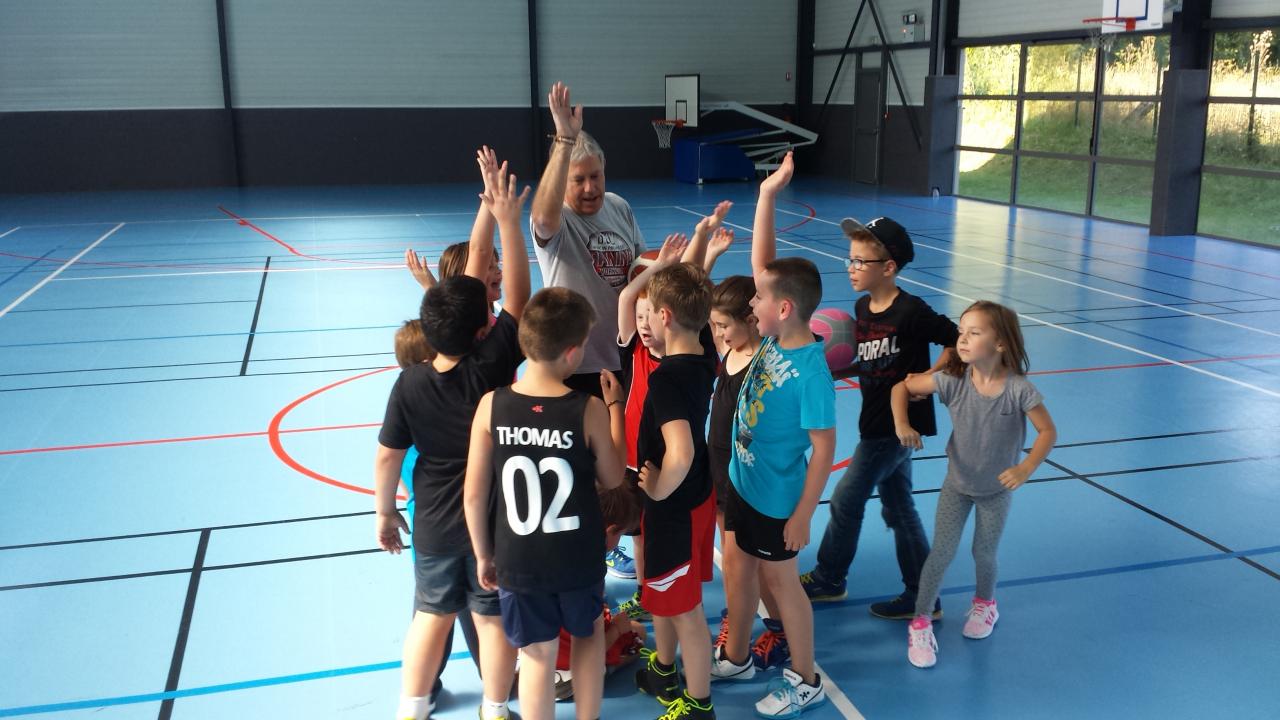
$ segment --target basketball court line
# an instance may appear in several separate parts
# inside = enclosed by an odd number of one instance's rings
[[[125,223],[120,223],[107,232],[47,276],[0,311],[0,319],[55,278],[86,254],[92,250],[116,232],[125,226]]]
[[[1095,292],[1151,306],[1158,307],[1178,313],[1200,318],[1254,332],[1280,338],[1280,333],[1241,324],[1163,304],[1099,288],[1008,264],[942,248],[928,243],[914,242],[915,245],[963,258],[1011,270]],[[813,216],[816,221],[839,227],[839,223]],[[796,215],[800,214],[778,208],[778,212]],[[1161,291],[1152,290],[1152,292],[1169,295]],[[830,256],[839,259],[844,260],[837,256]]]
[[[1017,312],[1018,316],[1036,323],[1120,349],[1128,351],[1243,387],[1280,400],[1280,392],[1271,390],[1197,367],[1156,354],[1078,330],[1063,326]],[[971,303],[976,300],[926,283],[899,276],[900,281],[915,285]],[[842,262],[846,258],[777,237],[777,242],[786,244],[795,248]],[[727,222],[723,223],[750,232],[750,228]],[[814,218],[821,222],[835,224],[820,218]],[[1280,334],[1267,332],[1266,334],[1280,336]],[[1140,302],[1145,302],[1135,298],[1127,298]],[[684,210],[692,214],[698,214],[690,210]]]
[[[0,281],[0,287],[1,287],[19,277],[43,260],[48,260],[48,256],[57,251],[62,246],[57,246],[39,257],[33,259],[25,265],[12,271],[7,277]]]
[[[241,360],[225,360],[223,361],[202,361],[198,362],[94,368],[83,368],[60,370],[7,373],[0,373],[0,378],[9,377],[26,377],[52,375],[154,369],[165,369],[219,365],[235,365]],[[313,360],[394,355],[394,351],[382,351],[378,352],[346,353],[323,355],[265,358],[255,358],[252,362],[256,364],[261,363],[306,360]]]

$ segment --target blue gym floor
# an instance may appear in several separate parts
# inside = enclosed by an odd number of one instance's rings
[[[376,552],[369,493],[375,439],[393,372],[392,334],[417,308],[420,292],[400,263],[406,246],[430,256],[467,237],[477,203],[472,185],[407,188],[276,189],[3,197],[0,209],[0,716],[135,718],[390,718],[398,697],[400,644],[412,609],[410,560]],[[846,602],[817,607],[817,658],[836,698],[809,718],[1275,717],[1280,704],[1275,608],[1280,600],[1280,252],[1211,238],[1150,238],[1145,228],[965,200],[907,197],[802,177],[779,206],[780,254],[808,257],[824,271],[825,305],[852,309],[839,218],[892,215],[912,231],[917,255],[901,284],[955,319],[972,298],[997,299],[1022,313],[1036,382],[1059,428],[1059,447],[1017,497],[1001,550],[1000,625],[988,641],[967,641],[959,634],[974,578],[964,550],[946,575],[938,667],[924,672],[907,664],[905,625],[872,618],[866,605],[901,589],[892,543],[872,499]],[[629,199],[651,248],[727,197],[740,241],[715,274],[745,273],[755,186],[617,182],[609,187]],[[436,718],[472,718],[480,699],[478,680],[459,638]],[[942,435],[927,440],[914,465],[918,506],[930,532],[948,424],[942,411]],[[626,671],[607,681],[604,718],[656,718],[660,706],[636,693]],[[766,683],[713,687],[720,718],[746,718]],[[840,388],[838,461],[848,458],[856,441],[857,390]],[[821,506],[800,567],[810,568],[826,515]],[[709,623],[724,605],[718,578],[705,588]],[[608,590],[618,600],[632,588],[612,579]]]

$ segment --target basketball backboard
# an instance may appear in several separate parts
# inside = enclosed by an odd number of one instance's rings
[[[1159,29],[1163,27],[1165,11],[1165,0],[1100,0],[1100,11],[1098,16],[1091,21],[1108,20],[1099,23],[1102,33],[1134,32]],[[1124,19],[1131,19],[1131,25],[1125,22]]]
[[[686,128],[697,128],[700,115],[700,74],[687,74],[683,75],[665,75],[665,119],[683,121]]]

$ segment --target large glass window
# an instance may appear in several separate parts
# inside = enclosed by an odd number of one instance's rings
[[[1280,245],[1280,27],[1215,33],[1202,177],[1198,232]]]
[[[1149,222],[1162,76],[1168,65],[1169,38],[1162,35],[1107,36],[1108,42],[1054,42],[965,48],[964,55],[958,185],[958,195],[1141,223]]]

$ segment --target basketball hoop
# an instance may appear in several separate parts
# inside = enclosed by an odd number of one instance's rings
[[[1103,26],[1123,27],[1125,32],[1131,32],[1135,30],[1138,18],[1134,17],[1097,17],[1083,19],[1081,23],[1090,24],[1096,24]]]
[[[1135,29],[1138,18],[1132,17],[1117,17],[1100,17],[1083,19],[1082,23],[1090,26],[1090,44],[1095,48],[1108,53],[1114,48],[1117,32],[1130,32]]]
[[[655,119],[652,124],[658,139],[658,147],[662,149],[669,149],[671,146],[671,138],[673,130],[677,127],[683,127],[685,123],[683,120]]]

